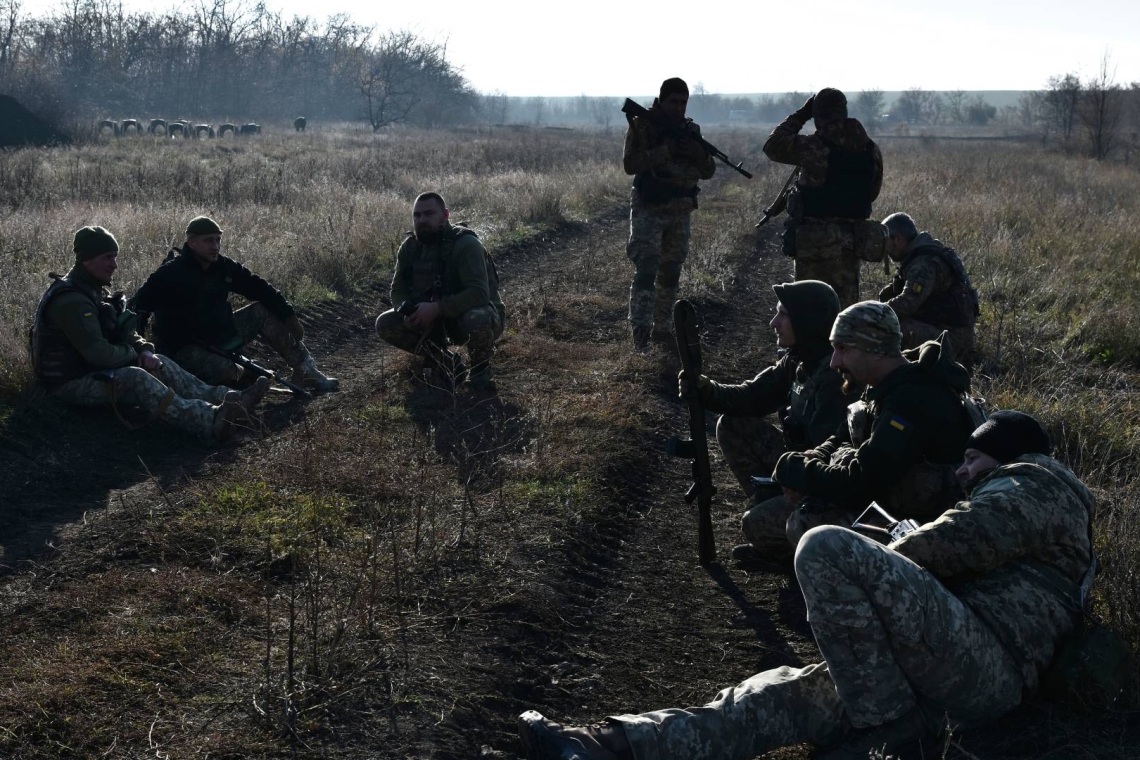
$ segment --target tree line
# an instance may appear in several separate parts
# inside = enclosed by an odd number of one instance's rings
[[[12,95],[43,116],[59,118],[145,118],[156,116],[234,121],[302,116],[327,120],[366,120],[375,128],[403,122],[434,126],[474,120],[479,97],[447,55],[446,46],[405,31],[383,31],[353,22],[346,14],[335,15],[322,22],[301,15],[287,18],[259,4],[230,0],[202,0],[190,10],[127,12],[113,0],[67,0],[54,11],[37,17],[24,12],[20,0],[0,0],[0,93]]]

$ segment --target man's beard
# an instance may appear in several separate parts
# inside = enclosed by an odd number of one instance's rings
[[[414,228],[414,235],[416,240],[422,244],[429,244],[434,243],[438,236],[438,229],[418,228]]]
[[[856,392],[861,392],[862,388],[856,384],[851,376],[845,372],[841,372],[843,379],[843,383],[841,387],[841,392],[846,395]]]

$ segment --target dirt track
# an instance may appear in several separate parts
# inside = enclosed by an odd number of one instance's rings
[[[610,713],[701,703],[721,689],[765,668],[809,663],[817,657],[795,579],[786,564],[746,572],[725,559],[737,537],[742,495],[713,448],[718,491],[713,521],[722,564],[705,569],[696,563],[696,516],[680,496],[688,486],[689,465],[663,456],[665,440],[685,430],[684,408],[675,400],[676,359],[670,347],[658,345],[633,371],[648,392],[647,429],[613,447],[594,477],[600,495],[578,514],[541,516],[555,524],[548,546],[540,550],[520,539],[538,523],[516,504],[512,528],[520,545],[500,547],[510,559],[492,571],[470,562],[447,569],[471,576],[455,593],[440,586],[431,620],[404,642],[405,674],[417,699],[386,703],[374,693],[362,697],[361,715],[373,715],[373,725],[343,724],[299,747],[277,746],[281,755],[356,757],[512,758],[518,750],[514,716],[529,708],[568,722],[590,722]],[[446,411],[432,393],[393,380],[407,363],[376,343],[370,328],[384,288],[378,286],[358,296],[305,314],[312,350],[342,382],[343,392],[314,401],[308,410],[279,397],[268,405],[263,434],[217,451],[152,426],[131,435],[97,412],[75,414],[47,403],[20,408],[1,437],[0,493],[7,494],[0,530],[6,576],[0,609],[26,615],[28,574],[38,569],[66,575],[79,553],[130,563],[132,554],[106,550],[116,546],[116,515],[149,503],[180,504],[180,491],[255,455],[266,455],[307,417],[346,415],[382,396],[400,402],[423,429],[436,428]],[[630,339],[624,318],[627,268],[620,257],[627,226],[622,208],[586,224],[567,224],[548,238],[496,253],[509,310],[512,292],[541,290],[542,310],[535,327],[573,358],[592,349],[594,358],[623,353]],[[738,240],[734,282],[727,292],[695,301],[705,324],[706,371],[718,380],[749,377],[774,358],[768,321],[773,302],[770,284],[788,278],[790,270],[770,229],[763,241]],[[494,458],[533,444],[515,387],[542,382],[541,373],[528,363],[519,337],[505,339],[499,359],[498,393],[478,400],[463,414],[501,423],[481,456]],[[1010,721],[1024,732],[1042,718],[1041,706],[1030,706]],[[440,451],[473,443],[439,434],[434,444]],[[581,279],[596,265],[603,274],[583,297]],[[1005,751],[984,757],[1035,756]],[[804,756],[792,749],[780,757]]]

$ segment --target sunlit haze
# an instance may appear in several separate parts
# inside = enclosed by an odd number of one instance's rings
[[[449,57],[480,92],[501,91],[513,96],[625,95],[651,93],[665,76],[680,76],[711,91],[729,93],[805,91],[831,85],[842,89],[1017,90],[1041,88],[1049,76],[1072,71],[1087,77],[1096,71],[1107,50],[1120,82],[1140,81],[1140,3],[1130,0],[1095,0],[1074,5],[1070,0],[956,0],[949,2],[887,0],[859,3],[837,0],[818,0],[814,3],[724,2],[650,4],[579,0],[561,5],[505,0],[477,3],[440,0],[424,3],[386,3],[345,0],[266,0],[266,5],[285,16],[308,15],[320,21],[337,12],[382,29],[407,29],[447,44]],[[157,11],[171,6],[188,12],[195,5],[123,0],[124,9]],[[24,0],[24,12],[39,15],[58,9],[59,0]]]

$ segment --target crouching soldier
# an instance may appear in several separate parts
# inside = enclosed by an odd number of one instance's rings
[[[267,392],[270,383],[262,377],[243,394],[223,386],[207,385],[169,359],[154,353],[154,347],[137,334],[135,314],[126,309],[121,293],[109,297],[107,291],[117,267],[118,244],[112,234],[102,227],[83,227],[74,236],[75,265],[65,277],[56,277],[39,302],[32,333],[33,365],[37,386],[53,397],[78,406],[112,406],[118,415],[121,406],[139,406],[149,420],[162,419],[181,429],[218,442],[227,437],[234,422],[244,417]]]
[[[294,369],[290,382],[316,392],[336,391],[339,382],[320,373],[303,341],[304,330],[293,308],[277,289],[242,265],[221,254],[221,228],[214,220],[200,215],[188,224],[184,246],[148,278],[132,299],[131,308],[154,315],[154,335],[159,350],[208,383],[232,385],[243,381],[244,369],[222,354],[239,350],[256,337],[260,337]],[[242,295],[253,303],[234,311],[229,302],[230,293]]]
[[[776,313],[770,323],[783,354],[778,362],[752,379],[737,385],[720,384],[702,375],[693,388],[683,370],[679,378],[682,395],[697,392],[706,411],[723,413],[716,425],[717,440],[726,461],[749,500],[749,508],[742,518],[742,531],[748,542],[734,548],[733,557],[739,561],[749,561],[786,548],[785,527],[791,509],[777,487],[753,487],[752,476],[770,476],[779,457],[786,451],[804,451],[823,444],[846,419],[847,406],[858,399],[858,389],[843,390],[843,377],[829,365],[833,349],[829,341],[831,327],[840,310],[838,296],[830,285],[820,281],[806,280],[772,286],[778,300]],[[766,420],[766,416],[776,412],[780,423],[778,428]]]
[[[414,230],[399,248],[390,297],[395,308],[379,314],[375,324],[378,336],[387,343],[424,357],[426,370],[440,370],[450,384],[463,380],[464,369],[457,355],[448,349],[448,345],[467,345],[470,365],[467,381],[473,387],[486,387],[493,380],[491,364],[495,342],[503,332],[506,311],[498,292],[498,276],[493,262],[472,230],[449,223],[450,212],[440,194],[429,192],[416,197],[413,207]]]

